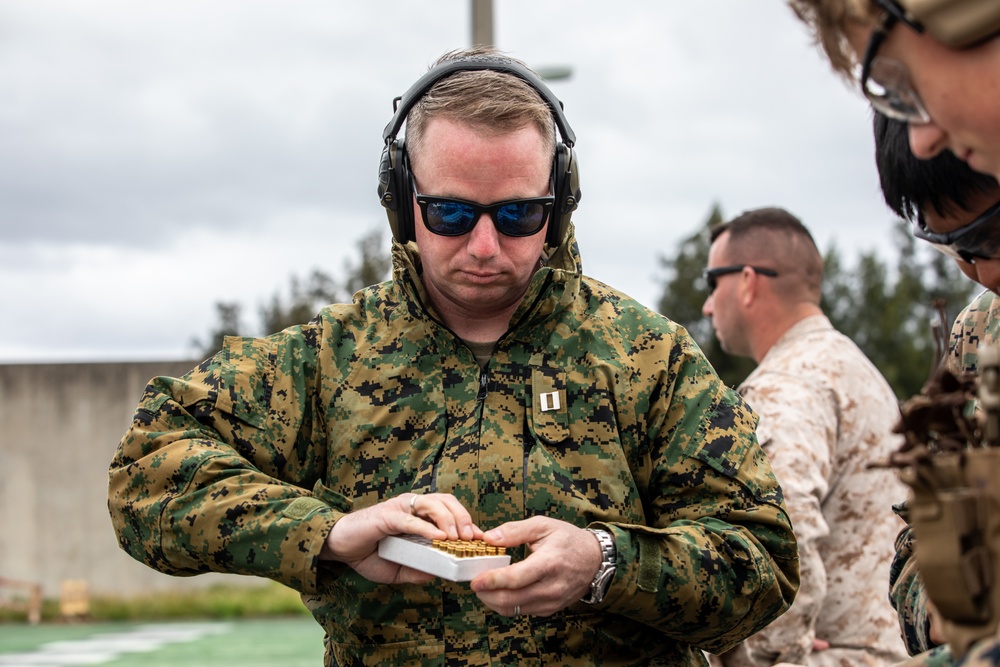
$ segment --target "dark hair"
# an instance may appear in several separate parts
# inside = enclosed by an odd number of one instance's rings
[[[823,269],[823,258],[810,232],[797,217],[782,208],[774,207],[766,207],[746,211],[733,219],[713,227],[709,235],[713,244],[721,234],[729,233],[726,261],[735,264],[757,265],[777,270],[780,276],[795,276],[795,281],[780,281],[780,287],[787,298],[801,298],[804,293],[809,301],[819,303]]]
[[[955,207],[968,212],[968,197],[1000,190],[996,179],[973,170],[949,151],[944,151],[930,160],[917,159],[910,150],[907,124],[875,112],[873,123],[876,165],[878,170],[883,196],[888,207],[900,217],[911,222],[916,219],[923,208],[932,207],[941,217],[955,211]]]
[[[798,218],[780,207],[765,207],[746,211],[732,220],[714,226],[711,230],[710,240],[714,241],[718,236],[727,231],[731,232],[733,237],[737,238],[742,236],[751,229],[762,229],[784,233],[798,234],[808,238],[809,243],[816,247],[815,241],[809,231]]]

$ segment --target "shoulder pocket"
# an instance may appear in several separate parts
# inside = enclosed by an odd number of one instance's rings
[[[692,456],[700,460],[730,478],[735,477],[742,466],[748,454],[755,451],[756,437],[757,417],[737,393],[727,388],[714,397],[714,403],[707,412],[707,417],[702,424],[701,440]]]
[[[275,353],[273,343],[267,339],[227,336],[220,354],[220,362],[216,371],[218,378],[215,405],[217,409],[232,414],[253,427],[261,427],[266,420],[274,379]]]

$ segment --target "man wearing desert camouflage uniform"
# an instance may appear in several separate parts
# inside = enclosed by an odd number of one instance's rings
[[[550,92],[522,64],[490,50],[450,53],[401,99],[408,114],[405,147],[389,132],[379,188],[393,227],[393,280],[361,290],[352,303],[328,306],[311,322],[262,339],[228,338],[222,351],[183,377],[152,379],[111,465],[109,503],[120,544],[133,557],[163,572],[184,576],[212,570],[268,577],[297,589],[325,631],[327,665],[702,665],[702,650],[721,651],[763,627],[788,607],[798,584],[797,549],[778,485],[755,438],[756,416],[719,379],[684,329],[607,286],[583,275],[569,215],[580,193],[564,196],[566,175],[576,178],[571,132]],[[449,582],[378,557],[377,544],[384,536],[407,533],[434,539],[480,539],[509,548],[514,562],[465,582]],[[563,142],[555,143],[554,116]]]
[[[726,353],[753,358],[759,364],[737,389],[760,417],[758,437],[782,486],[799,545],[800,589],[789,612],[718,661],[727,667],[770,667],[779,661],[812,667],[888,667],[906,657],[896,619],[885,593],[894,539],[902,524],[889,508],[906,493],[892,470],[871,470],[868,466],[885,461],[902,443],[893,430],[899,416],[898,401],[885,378],[850,338],[835,330],[820,307],[824,261],[808,229],[793,215],[781,208],[769,207],[746,211],[732,220],[712,228],[706,276],[709,290],[702,312],[710,318],[720,344]]]

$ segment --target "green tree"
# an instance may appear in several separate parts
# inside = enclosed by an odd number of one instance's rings
[[[876,252],[862,252],[852,267],[848,265],[834,244],[824,255],[824,280],[821,306],[835,327],[853,340],[881,371],[900,398],[906,398],[919,391],[933,364],[935,344],[930,322],[937,319],[937,303],[945,304],[946,329],[976,291],[976,285],[965,278],[950,259],[915,241],[904,221],[896,221],[892,237],[897,256],[894,264],[885,262]],[[740,383],[754,367],[753,360],[729,356],[721,350],[708,319],[700,315],[707,288],[700,274],[707,264],[710,228],[723,219],[717,204],[698,232],[680,242],[678,251],[673,258],[660,256],[660,265],[668,272],[658,310],[688,329],[724,381],[731,386]]]
[[[832,248],[826,257],[822,306],[835,327],[853,339],[881,371],[901,399],[917,392],[928,377],[935,360],[935,342],[931,324],[939,319],[937,304],[944,305],[946,333],[954,319],[977,291],[977,286],[965,278],[950,259],[916,241],[905,222],[896,220],[893,231],[894,246],[898,253],[894,272],[873,253],[862,253],[854,271],[844,271],[837,262],[831,262]]]
[[[707,264],[710,244],[709,237],[711,228],[724,220],[721,209],[717,203],[712,206],[708,219],[698,231],[680,242],[677,254],[673,257],[659,256],[659,264],[669,274],[664,283],[664,292],[658,303],[658,311],[685,327],[703,350],[721,378],[730,386],[734,386],[744,379],[755,366],[754,362],[747,358],[732,356],[723,352],[715,335],[710,320],[702,315],[702,307],[707,297],[707,285],[702,274]]]
[[[314,316],[322,305],[338,302],[340,292],[331,276],[315,268],[303,284],[296,275],[291,276],[289,294],[287,302],[277,291],[271,298],[270,303],[260,307],[261,329],[268,334],[283,330],[288,327],[307,322]]]
[[[344,299],[349,298],[360,289],[384,281],[389,277],[392,266],[390,253],[385,252],[381,228],[368,234],[361,238],[357,245],[360,257],[356,264],[349,258],[344,261],[344,274],[345,278],[341,286],[341,294]]]
[[[342,278],[338,280],[318,269],[314,269],[304,280],[294,275],[290,277],[290,284],[287,297],[276,291],[268,302],[259,307],[260,329],[266,335],[294,325],[306,323],[315,316],[324,305],[348,301],[356,291],[387,279],[391,268],[391,254],[384,248],[382,229],[376,229],[363,236],[357,243],[358,255],[357,259],[348,258],[344,260]],[[242,308],[238,303],[220,302],[216,304],[218,321],[205,344],[196,339],[192,343],[203,354],[211,354],[220,349],[225,335],[248,335],[239,317]]]
[[[221,349],[225,336],[237,335],[244,329],[240,317],[242,308],[238,302],[217,302],[215,306],[217,319],[217,324],[209,333],[207,341],[202,341],[197,338],[192,339],[191,345],[203,355],[207,355]]]

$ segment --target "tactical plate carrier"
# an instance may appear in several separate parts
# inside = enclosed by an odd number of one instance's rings
[[[899,430],[905,435],[905,444],[890,458],[890,464],[901,469],[900,478],[912,489],[908,503],[915,541],[917,566],[927,594],[942,618],[941,628],[956,659],[963,657],[975,641],[996,634],[1000,620],[1000,427],[1000,347],[980,347],[977,377],[971,374],[958,377],[940,366],[921,393],[902,403]]]

